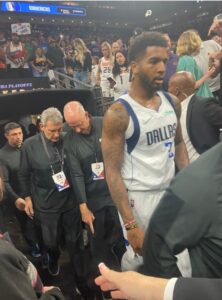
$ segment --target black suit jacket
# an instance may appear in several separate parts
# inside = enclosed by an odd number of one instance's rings
[[[204,98],[193,95],[188,105],[186,120],[187,127],[187,131],[191,142],[193,146],[199,154],[201,154],[206,151],[219,142],[219,128],[222,128],[222,108],[214,98]]]
[[[172,181],[159,203],[151,218],[145,237],[143,251],[144,264],[141,271],[145,274],[160,277],[180,277],[181,275],[176,263],[176,255],[186,249],[189,251],[193,277],[210,278],[222,278],[222,174],[222,142],[218,144],[201,155],[198,159],[178,173]]]
[[[177,281],[174,289],[173,300],[221,300],[222,296],[222,279],[216,279],[184,278],[179,278]]]

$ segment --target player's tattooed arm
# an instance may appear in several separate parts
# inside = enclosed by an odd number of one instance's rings
[[[124,223],[129,221],[134,218],[131,209],[129,205],[128,196],[123,180],[121,173],[121,169],[123,161],[124,155],[125,133],[128,125],[129,119],[128,114],[120,103],[114,103],[109,109],[106,113],[104,117],[103,124],[102,143],[102,147],[103,155],[105,166],[106,178],[112,198],[114,201],[123,219]]]

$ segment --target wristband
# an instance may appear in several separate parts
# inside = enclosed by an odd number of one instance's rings
[[[128,231],[133,229],[138,228],[138,224],[136,222],[132,224],[126,227],[125,226],[126,231]]]
[[[137,222],[136,221],[134,218],[133,220],[132,220],[128,222],[124,223],[124,226],[125,228]]]

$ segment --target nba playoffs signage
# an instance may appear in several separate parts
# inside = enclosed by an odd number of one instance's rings
[[[15,24],[11,24],[11,29],[12,33],[17,33],[19,35],[27,35],[31,34],[31,30],[30,23],[19,23]]]
[[[0,96],[1,94],[5,95],[11,93],[22,92],[28,90],[43,89],[48,88],[50,87],[49,82],[47,78],[20,78],[16,79],[1,79],[0,84]]]

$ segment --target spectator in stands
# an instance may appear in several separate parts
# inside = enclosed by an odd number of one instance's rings
[[[99,57],[97,56],[92,56],[92,73],[91,80],[91,84],[93,87],[96,83],[96,78],[98,70],[99,64]]]
[[[89,50],[87,48],[83,40],[79,38],[75,38],[77,39],[74,39],[73,44],[75,50],[73,68],[74,66],[74,72],[73,79],[76,80],[80,81],[84,83],[89,83],[91,82],[92,62],[91,54]],[[76,83],[75,84],[76,87],[82,87]]]
[[[112,51],[112,55],[115,56],[115,53],[120,50],[120,46],[118,42],[113,42],[111,47]]]
[[[7,42],[7,40],[6,40],[4,31],[0,30],[0,44],[3,45],[1,44],[6,44]]]
[[[201,40],[198,34],[192,30],[182,32],[178,40],[177,47],[177,54],[180,57],[178,63],[177,67],[177,71],[187,71],[192,73],[196,81],[195,88],[195,94],[202,97],[212,97],[212,92],[211,92],[207,81],[215,72],[215,67],[213,66],[208,70],[204,74],[194,59],[193,56],[198,54],[200,50],[201,44]]]
[[[45,55],[46,55],[49,45],[46,39],[44,34],[40,34],[39,38],[38,39],[38,47],[42,48]]]
[[[36,49],[32,42],[31,37],[29,34],[28,36],[24,36],[23,40],[24,42],[24,46],[27,51],[29,55],[29,63],[34,57],[35,53],[35,49]]]
[[[124,51],[125,49],[126,51],[122,38],[119,38],[115,41],[119,44],[120,50]]]
[[[215,66],[214,64],[215,62],[211,57],[211,56],[218,52],[221,52],[222,48],[222,47],[218,45],[215,41],[211,40],[207,40],[202,42],[198,53],[193,55],[193,57],[196,62],[198,66],[202,71],[204,73],[206,73],[210,67]],[[220,95],[220,75],[218,71],[216,69],[215,72],[212,76],[208,78],[207,82],[211,91],[216,98],[219,99]],[[196,36],[201,40],[201,39],[197,31],[195,31]]]
[[[48,68],[49,64],[48,60],[45,55],[42,48],[38,47],[35,51],[35,55],[32,61],[31,60],[32,72],[34,77],[47,77],[48,75]]]
[[[187,150],[190,162],[192,162],[198,158],[201,154],[208,150],[219,142],[219,129],[222,128],[222,107],[218,103],[215,98],[201,98],[195,94],[195,79],[191,73],[183,71],[174,74],[169,81],[169,87],[168,91],[177,97],[181,103],[181,119],[180,117],[183,139],[186,145]]]
[[[215,33],[220,37],[222,37],[222,14],[219,14],[215,16],[212,23],[210,29],[209,27],[208,36],[212,33],[214,32]]]
[[[212,35],[211,39],[215,41],[219,46],[222,46],[222,38],[218,35]]]
[[[49,45],[48,50],[46,56],[50,65],[51,68],[56,71],[61,73],[65,74],[64,54],[63,52],[54,38],[50,38],[49,41]]]
[[[171,40],[168,34],[166,33],[162,36],[166,39],[168,47],[167,46],[168,56],[169,57],[166,63],[166,69],[164,77],[163,86],[163,88],[166,92],[168,89],[168,83],[171,77],[176,71],[179,58],[177,55],[172,52],[171,45]]]
[[[65,51],[65,62],[66,74],[72,78],[73,78],[74,70],[74,50],[71,45],[67,47]]]
[[[118,50],[115,54],[115,56],[114,65],[112,70],[113,76],[113,80],[111,77],[110,82],[114,89],[114,100],[116,100],[122,95],[129,91],[130,83],[130,69],[128,63],[127,57],[123,51]]]
[[[6,73],[7,69],[6,58],[6,39],[5,39],[3,34],[2,34],[0,30],[0,78],[7,78]]]
[[[30,76],[28,63],[29,55],[27,50],[25,49],[24,44],[22,44],[19,37],[17,33],[13,33],[10,41],[6,49],[6,55],[10,65],[10,76],[13,77],[19,78],[24,77],[28,77]]]
[[[104,107],[113,97],[113,90],[108,79],[108,78],[112,78],[112,71],[114,60],[112,53],[110,44],[106,41],[101,44],[101,49],[103,56],[100,60],[97,75],[97,80],[96,84],[100,86],[101,88],[103,97],[102,100]],[[106,110],[105,106],[104,108],[104,112]]]

